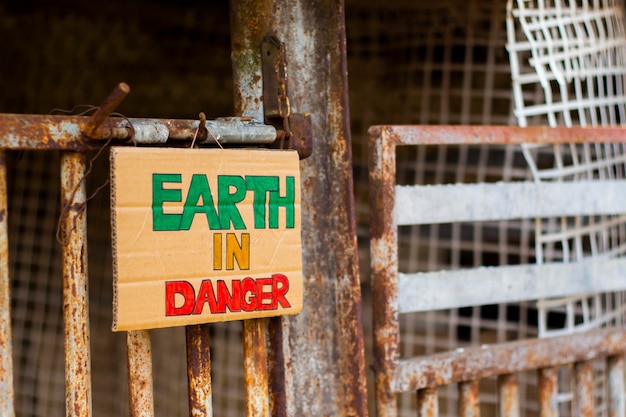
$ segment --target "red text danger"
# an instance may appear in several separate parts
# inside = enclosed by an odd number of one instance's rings
[[[221,280],[203,280],[197,292],[189,281],[165,281],[165,316],[196,315],[202,314],[206,305],[211,314],[220,314],[228,312],[249,312],[271,310],[276,310],[280,307],[285,308],[292,307],[285,296],[289,289],[289,280],[284,274],[274,274],[269,278],[254,278],[234,279],[229,281]]]

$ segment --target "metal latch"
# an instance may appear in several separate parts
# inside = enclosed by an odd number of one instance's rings
[[[298,152],[300,159],[304,159],[310,156],[312,151],[312,127],[310,115],[306,113],[291,113],[287,87],[287,77],[285,51],[284,43],[280,42],[275,36],[266,35],[261,44],[263,84],[263,99],[265,123],[272,125],[277,129],[277,139],[274,146],[284,149],[292,149]]]

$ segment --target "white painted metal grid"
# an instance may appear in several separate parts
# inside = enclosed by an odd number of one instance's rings
[[[520,126],[540,123],[552,126],[596,126],[624,124],[626,116],[626,92],[624,82],[626,71],[626,42],[623,1],[508,0],[508,39],[516,117]],[[626,218],[622,215],[537,219],[535,227],[537,263],[570,262],[587,258],[594,259],[620,257],[626,248]],[[523,151],[535,181],[574,181],[624,178],[625,149],[623,145],[594,145],[590,144],[547,147],[523,146]],[[539,300],[538,333],[543,337],[573,333],[603,326],[623,325],[626,311],[624,292],[593,292],[587,295]],[[606,392],[603,363],[595,363],[596,415],[606,415]],[[563,416],[572,413],[570,375],[565,371],[559,378]],[[525,69],[519,65],[524,60],[530,64]]]

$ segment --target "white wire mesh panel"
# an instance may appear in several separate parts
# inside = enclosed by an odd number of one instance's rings
[[[563,125],[611,125],[624,123],[626,117],[624,79],[626,72],[626,35],[624,31],[622,2],[617,0],[588,2],[562,1],[509,1],[509,48],[516,107],[515,112],[521,127],[531,122],[543,122],[552,126]],[[625,249],[626,217],[603,216],[592,218],[554,219],[537,221],[537,262],[561,261],[566,262],[586,257],[621,256]],[[524,154],[535,179],[539,181],[571,181],[594,178],[607,179],[624,178],[624,165],[626,161],[626,148],[622,145],[593,145],[589,144],[548,147],[524,146]],[[572,332],[621,321],[626,306],[622,305],[620,296],[598,295],[540,302],[540,336]],[[565,319],[561,328],[549,329],[546,324],[546,315],[555,311],[565,312]],[[526,90],[536,91],[543,101],[529,102]],[[526,58],[531,67],[523,70],[518,64]]]
[[[507,25],[516,117],[521,126],[532,124],[597,126],[623,124],[626,117],[624,79],[626,72],[626,35],[624,31],[623,1],[509,0]],[[552,262],[569,262],[589,257],[594,258],[622,256],[626,248],[626,216],[596,216],[555,219],[536,219],[536,245],[537,263]],[[622,145],[589,145],[523,146],[524,155],[536,181],[574,181],[586,179],[623,179],[625,170],[626,148]],[[624,292],[594,294],[539,301],[538,332],[541,337],[572,333],[602,326],[623,324],[626,308]],[[604,364],[599,362],[595,366],[596,415],[606,415]],[[563,415],[571,415],[571,374],[563,369],[560,380]]]

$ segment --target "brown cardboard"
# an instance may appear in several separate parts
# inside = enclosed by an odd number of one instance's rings
[[[113,331],[145,329],[293,314],[302,310],[302,282],[299,160],[297,153],[293,151],[147,148],[115,147],[111,149],[111,189],[114,277]]]

